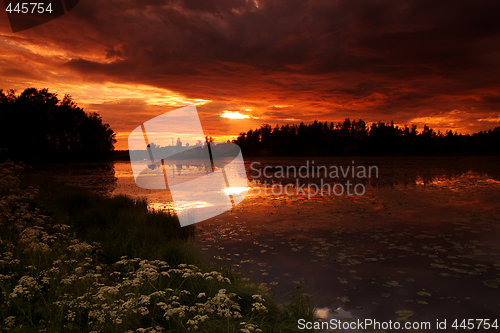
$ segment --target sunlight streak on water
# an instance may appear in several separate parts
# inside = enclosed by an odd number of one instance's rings
[[[409,158],[365,157],[364,164],[379,164],[380,177],[365,183],[367,193],[362,196],[313,196],[263,195],[262,186],[258,181],[253,182],[247,198],[239,205],[227,212],[197,224],[193,244],[215,262],[230,263],[255,281],[266,284],[280,299],[289,300],[291,290],[299,289],[313,295],[317,318],[370,318],[380,320],[397,320],[404,313],[414,313],[410,320],[428,320],[432,318],[492,318],[500,314],[498,299],[493,292],[500,287],[500,173],[498,157],[468,158],[462,157],[430,158],[415,157]],[[147,200],[149,207],[156,210],[173,210],[173,204],[169,191],[141,189],[135,184],[129,162],[116,162],[113,169],[116,180],[111,195],[123,194]],[[72,173],[59,172],[61,176],[72,176],[73,184],[81,184],[86,180],[90,185],[102,187],[102,182],[94,182],[98,174],[85,174],[79,169]],[[304,158],[269,160],[272,165],[289,164],[304,165]],[[349,165],[352,159],[323,158],[321,164]],[[177,166],[170,169],[178,174],[191,169]],[[199,201],[195,205],[205,205],[203,196]],[[316,178],[305,182],[317,182]]]
[[[230,187],[228,188],[221,190],[228,195],[233,194],[238,194],[243,193],[251,189],[251,187]]]

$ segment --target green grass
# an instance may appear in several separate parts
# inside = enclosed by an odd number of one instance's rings
[[[281,305],[257,286],[243,282],[231,267],[212,267],[203,261],[201,255],[185,241],[193,234],[193,228],[180,228],[176,217],[169,214],[148,211],[146,203],[121,196],[110,198],[99,196],[85,190],[27,176],[20,183],[19,168],[12,164],[5,163],[0,166],[0,331],[25,332],[230,332],[302,332],[297,325],[298,319],[312,320],[313,307],[306,295],[299,294],[286,306]]]
[[[106,197],[95,194],[81,188],[36,179],[36,177],[30,177],[28,182],[35,185],[39,190],[39,195],[37,201],[41,209],[60,223],[70,224],[76,232],[78,237],[90,243],[98,241],[101,245],[102,253],[101,258],[107,262],[117,261],[121,256],[136,257],[147,259],[159,259],[164,260],[166,256],[178,263],[185,263],[189,259],[195,260],[192,254],[185,251],[175,251],[179,244],[176,240],[183,240],[193,235],[194,229],[193,225],[181,229],[176,216],[169,213],[157,212],[149,212],[145,201],[138,201],[122,195],[113,197]]]

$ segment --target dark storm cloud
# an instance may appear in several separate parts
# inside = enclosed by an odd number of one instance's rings
[[[314,118],[336,120],[346,117],[363,117],[369,121],[394,120],[403,123],[419,117],[442,116],[456,110],[479,116],[498,112],[500,105],[499,95],[500,69],[500,1],[419,1],[239,0],[97,1],[83,1],[65,17],[23,33],[23,37],[68,51],[67,59],[60,65],[91,81],[142,84],[165,88],[193,98],[209,99],[215,102],[205,109],[217,112],[215,106],[232,104],[255,106],[262,117],[310,120]],[[267,109],[278,104],[294,106],[281,109]]]
[[[370,91],[377,91],[377,75],[396,80],[430,79],[435,75],[464,84],[464,89],[493,83],[489,71],[493,66],[498,74],[498,60],[493,56],[499,51],[500,3],[475,1],[362,1],[303,1],[299,0],[277,1],[197,1],[193,0],[175,1],[138,1],[85,1],[72,14],[67,32],[72,38],[59,34],[52,35],[54,42],[73,47],[88,46],[91,40],[105,49],[107,58],[115,60],[106,64],[76,58],[68,62],[68,66],[84,73],[95,72],[127,80],[164,80],[163,85],[176,86],[170,79],[177,76],[194,76],[206,81],[218,81],[213,76],[228,76],[227,80],[239,77],[238,64],[261,75],[276,75],[273,82],[279,82],[279,73],[297,73],[307,75],[331,73],[363,73],[366,80],[376,83]]]

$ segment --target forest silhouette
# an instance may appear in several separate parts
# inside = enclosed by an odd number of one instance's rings
[[[436,132],[425,124],[423,131],[419,132],[416,125],[401,127],[381,122],[373,123],[370,127],[362,120],[352,120],[348,118],[339,123],[315,121],[311,124],[276,125],[273,129],[269,124],[264,124],[260,128],[243,133],[233,142],[239,145],[245,155],[300,156],[319,156],[361,154],[418,154],[427,155],[450,154],[479,154],[500,153],[500,126],[490,130],[478,132],[471,135],[454,133],[450,130],[444,133]]]
[[[114,132],[108,124],[103,123],[100,115],[94,112],[87,113],[75,103],[68,94],[60,101],[56,93],[51,93],[46,89],[27,88],[17,96],[14,90],[6,91],[0,90],[0,122],[2,126],[0,133],[0,148],[7,149],[9,155],[13,157],[29,158],[44,158],[78,156],[88,158],[93,154],[98,155],[113,151],[116,141]]]
[[[459,134],[450,130],[444,133],[437,132],[425,125],[422,131],[418,131],[416,125],[400,127],[390,123],[379,122],[368,125],[362,120],[352,120],[348,118],[339,123],[314,121],[310,124],[290,124],[273,127],[268,124],[241,134],[233,142],[239,145],[245,155],[300,156],[320,156],[362,154],[388,154],[392,155],[407,154],[431,155],[448,154],[500,154],[500,127],[472,134]],[[93,159],[104,156],[114,150],[115,134],[108,124],[103,123],[100,115],[94,112],[87,113],[75,103],[68,94],[61,101],[56,94],[44,89],[28,88],[18,95],[12,90],[6,91],[0,90],[0,123],[2,127],[0,134],[0,148],[7,149],[10,156],[26,159],[32,158],[73,157],[77,156],[83,159]]]

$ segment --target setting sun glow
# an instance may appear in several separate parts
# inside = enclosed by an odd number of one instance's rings
[[[226,110],[221,116],[221,117],[231,119],[249,119],[250,117],[251,116],[241,114],[237,111],[228,111]]]

